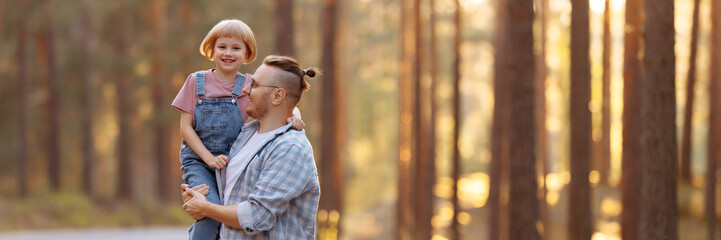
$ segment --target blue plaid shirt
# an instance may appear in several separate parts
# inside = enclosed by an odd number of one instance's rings
[[[228,201],[223,205],[237,205],[237,217],[242,229],[234,228],[224,224],[220,231],[221,239],[315,239],[316,216],[320,194],[320,188],[312,148],[304,132],[291,129],[292,123],[282,127],[279,133],[255,154],[249,162],[240,167],[244,169],[232,188]],[[259,128],[257,120],[244,125],[229,154],[231,159]],[[224,198],[225,168],[216,173],[221,202]]]

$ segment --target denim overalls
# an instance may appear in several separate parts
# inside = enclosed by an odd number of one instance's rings
[[[238,73],[233,91],[233,96],[225,98],[202,98],[205,94],[205,78],[203,70],[196,73],[196,82],[198,99],[194,109],[193,128],[206,148],[215,156],[222,154],[228,156],[230,148],[237,137],[244,122],[238,106],[237,99],[240,95],[245,78],[242,74]],[[184,182],[192,187],[203,184],[209,185],[209,192],[206,196],[208,201],[217,204],[221,204],[219,197],[215,175],[215,170],[207,165],[183,140],[180,152],[180,158],[182,166]],[[217,220],[205,218],[196,222],[189,230],[189,239],[216,239],[220,224]]]

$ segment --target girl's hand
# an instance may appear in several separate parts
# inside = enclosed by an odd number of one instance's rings
[[[305,125],[302,119],[299,118],[294,115],[288,118],[287,119],[287,123],[293,123],[293,125],[292,127],[297,130],[303,130],[305,126]]]
[[[207,165],[215,169],[221,169],[226,166],[229,160],[227,156],[223,155],[218,155],[206,160],[205,158],[204,160]]]
[[[302,117],[300,111],[297,107],[295,107],[292,113],[292,116],[288,118],[287,119],[287,123],[293,123],[293,125],[292,127],[297,130],[303,130],[305,126],[304,122],[302,121]]]
[[[203,184],[190,188],[188,184],[183,183],[182,185],[181,183],[181,192],[182,198],[184,203],[188,202],[192,197],[192,193],[191,192],[185,190],[191,189],[201,193],[201,194],[206,195],[209,193],[209,186],[205,184]]]

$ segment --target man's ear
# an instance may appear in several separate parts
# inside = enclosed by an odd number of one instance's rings
[[[280,105],[286,97],[287,93],[285,89],[281,88],[278,88],[273,94],[271,103],[275,105]]]

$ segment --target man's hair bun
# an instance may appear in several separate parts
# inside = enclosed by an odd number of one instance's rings
[[[316,71],[312,68],[308,68],[302,71],[304,72],[304,75],[310,76],[308,77],[312,78],[316,76]]]

